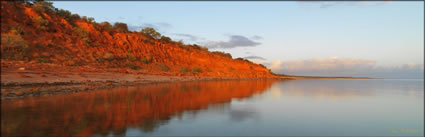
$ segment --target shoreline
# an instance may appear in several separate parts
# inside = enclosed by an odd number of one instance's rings
[[[21,63],[8,63],[2,62],[1,71],[1,101],[36,96],[47,96],[79,92],[85,92],[89,91],[132,86],[138,86],[148,84],[162,83],[177,82],[196,81],[227,80],[249,80],[272,79],[277,80],[282,78],[254,78],[232,77],[203,76],[187,73],[176,74],[164,72],[150,72],[136,71],[120,68],[106,68],[87,66],[64,66],[53,64],[36,64],[20,62]]]
[[[280,78],[287,79],[295,79],[293,80],[298,79],[383,79],[381,78],[377,78],[361,77],[330,77],[314,76],[280,76]]]
[[[137,86],[141,86],[149,84],[159,84],[164,83],[183,82],[200,81],[231,80],[282,80],[284,79],[270,78],[228,78],[206,77],[201,77],[187,76],[183,77],[169,76],[154,76],[150,75],[151,79],[136,80],[132,81],[120,80],[93,81],[89,80],[76,82],[72,81],[68,82],[40,83],[13,83],[7,84],[1,83],[1,99],[2,101],[21,98],[41,96],[51,96],[55,95],[72,93],[83,92],[115,88]]]
[[[77,66],[71,67],[52,64],[37,64],[25,63],[23,62],[11,65],[2,62],[1,71],[1,101],[36,96],[47,96],[70,93],[83,92],[121,87],[138,86],[150,84],[176,82],[199,81],[228,80],[285,80],[308,79],[366,79],[364,78],[338,77],[285,76],[264,78],[225,77],[213,76],[202,76],[194,74],[181,73],[177,74],[162,72],[151,72],[135,71],[119,68],[106,68],[86,66]]]

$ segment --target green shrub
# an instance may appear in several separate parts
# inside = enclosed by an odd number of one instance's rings
[[[127,53],[127,59],[131,61],[134,61],[138,59],[136,57],[129,53]]]
[[[126,64],[127,67],[134,70],[138,70],[140,68],[138,66],[133,63],[129,62]]]
[[[232,58],[231,54],[219,51],[215,51],[211,53],[216,54],[218,55],[221,56],[228,58]]]
[[[207,69],[207,72],[212,72],[212,70],[211,69]]]
[[[70,11],[61,9],[56,12],[58,14],[56,15],[62,16],[65,20],[70,21],[71,17],[72,17],[72,13]]]
[[[10,31],[10,33],[21,35],[24,35],[25,31],[24,33],[24,29],[20,28],[22,27],[16,26],[14,27],[12,27]]]
[[[30,48],[27,43],[21,36],[22,35],[12,33],[8,33],[6,34],[1,34],[1,57],[4,58],[10,59],[23,60],[27,55],[31,49]]]
[[[46,27],[49,23],[49,21],[44,19],[44,18],[40,16],[36,18],[32,18],[32,21],[35,23],[36,27],[37,30],[41,30],[43,31],[47,29]]]
[[[113,30],[113,26],[108,22],[102,22],[100,25],[103,31],[111,32]]]
[[[160,41],[166,43],[171,43],[172,41],[172,39],[168,37],[164,36],[161,36]]]
[[[27,45],[28,45],[26,41],[20,36],[22,35],[17,34],[9,33],[7,34],[1,34],[1,48],[4,49],[2,48],[15,47],[23,47]]]
[[[143,40],[144,43],[153,44],[155,44],[150,40]]]
[[[50,2],[39,0],[41,1],[36,1],[33,6],[33,10],[34,10],[39,13],[46,11],[53,11],[55,9],[52,2]]]
[[[198,44],[195,44],[191,45],[191,47],[197,50],[206,51],[208,51],[208,48],[202,46],[196,45]]]
[[[202,69],[199,67],[193,67],[192,70],[193,73],[198,73],[202,72]]]
[[[116,23],[115,23],[113,27],[116,31],[121,32],[128,32],[128,28],[127,24],[119,22],[118,22]]]
[[[96,57],[96,61],[102,63],[104,63],[105,59],[101,57]]]
[[[151,61],[145,58],[141,58],[140,61],[145,64],[147,64],[151,63]]]
[[[37,5],[37,4],[33,6],[33,10],[39,13],[44,12],[44,7],[41,6],[43,5]]]
[[[182,68],[181,66],[180,72],[187,73],[185,72],[189,72],[189,69],[188,68],[183,66]]]
[[[158,64],[158,65],[162,71],[168,71],[169,69],[166,65],[162,64]]]
[[[232,72],[234,70],[231,66],[228,70],[230,72]]]
[[[34,46],[39,49],[44,47],[42,44],[38,43],[37,42]]]
[[[88,19],[87,19],[89,23],[94,23],[95,21],[93,20],[96,20],[92,17],[88,17]]]
[[[103,59],[108,60],[106,61],[110,61],[114,59],[114,55],[112,53],[108,52],[103,55]]]
[[[100,47],[101,45],[102,44],[98,41],[92,42],[90,40],[91,44],[87,46],[92,47]]]
[[[184,49],[185,49],[185,46],[184,45],[180,45],[179,43],[178,47]]]
[[[74,26],[73,31],[84,44],[86,45],[90,43],[91,43],[91,41],[89,37],[89,33],[85,30],[81,28],[77,27],[75,27]]]
[[[139,32],[143,35],[151,38],[157,39],[160,39],[161,38],[161,34],[154,29],[155,28],[150,27],[146,27],[144,28]]]
[[[50,61],[46,59],[38,58],[37,61],[39,63],[49,63]]]

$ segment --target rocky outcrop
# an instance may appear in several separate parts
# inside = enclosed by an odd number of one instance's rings
[[[62,15],[59,10],[52,7],[44,7],[36,4],[31,5],[20,2],[11,2],[1,1],[2,60],[21,60],[31,62],[48,63],[59,64],[67,66],[84,66],[107,67],[131,69],[149,74],[168,75],[187,75],[229,77],[254,78],[265,78],[274,77],[266,67],[251,62],[243,59],[234,59],[223,53],[215,52],[211,52],[202,47],[191,45],[187,45],[177,42],[163,41],[145,36],[137,32],[125,32],[112,28],[106,23],[97,23],[75,14],[70,16]],[[25,43],[12,46],[13,42],[18,43]],[[7,43],[4,39],[8,39]]]

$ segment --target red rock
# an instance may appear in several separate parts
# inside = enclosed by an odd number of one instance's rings
[[[15,92],[16,97],[17,96],[21,96],[25,94],[24,92]]]
[[[21,27],[26,32],[24,39],[27,43],[33,44],[38,43],[42,44],[45,48],[30,50],[28,54],[31,57],[44,57],[53,63],[71,66],[90,65],[98,65],[115,68],[122,67],[129,67],[137,66],[143,68],[144,73],[151,74],[170,75],[192,75],[190,74],[174,74],[180,71],[180,67],[186,67],[190,70],[195,67],[199,67],[203,70],[197,76],[237,77],[235,74],[240,74],[238,77],[252,77],[258,76],[263,77],[277,77],[270,74],[269,70],[263,66],[241,59],[232,59],[230,54],[218,52],[210,52],[206,50],[187,45],[183,45],[175,43],[164,43],[158,40],[151,39],[137,33],[126,33],[124,32],[110,33],[84,20],[76,20],[73,22],[66,21],[62,16],[58,16],[55,12],[45,12],[37,13],[33,11],[31,6],[20,3],[16,3],[1,1],[2,11],[10,11],[6,14],[2,14],[2,18],[11,19],[16,16],[15,20],[2,20],[2,25]],[[57,32],[44,31],[37,29],[39,24],[33,23],[28,25],[27,21],[42,14],[44,19],[49,20],[49,25],[45,26],[47,30],[57,30]],[[74,28],[80,28],[88,33],[92,42],[90,45],[83,44],[82,39],[74,30]],[[157,67],[157,64],[164,64],[170,68],[165,74],[161,69]],[[206,74],[208,70],[214,70],[213,72],[223,70],[222,74]],[[74,71],[87,71],[87,68],[79,67],[75,67]],[[127,57],[129,53],[138,60],[129,61]],[[130,73],[125,69],[115,69],[122,73]],[[104,56],[107,52],[113,57],[105,59]],[[52,68],[40,68],[51,72]],[[58,68],[61,71],[66,71],[71,69]],[[232,67],[233,72],[226,72]],[[97,61],[93,58],[102,59],[102,61]],[[140,59],[146,59],[143,64]],[[264,74],[262,75],[252,75],[254,74]]]
[[[121,71],[119,72],[123,73],[127,73],[129,72],[125,69],[121,69]]]

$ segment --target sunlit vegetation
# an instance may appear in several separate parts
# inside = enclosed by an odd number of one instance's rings
[[[140,61],[145,64],[147,64],[151,63],[151,60],[150,60],[146,58],[141,58]]]
[[[33,18],[33,22],[35,23],[37,29],[41,31],[45,31],[46,29],[46,27],[49,23],[49,21],[44,19],[44,18],[40,16],[36,18]]]
[[[49,60],[41,58],[37,58],[39,59],[36,59],[38,63],[49,63]]]
[[[229,72],[233,72],[234,69],[231,67],[229,68],[228,69]]]
[[[111,61],[114,59],[114,55],[112,53],[108,52],[104,54],[103,57],[104,60]]]
[[[206,51],[208,52],[208,48],[195,44],[191,45],[188,45],[197,50]]]
[[[181,66],[180,72],[186,73],[190,71],[189,70],[188,68],[183,66],[182,68]]]
[[[212,70],[208,68],[207,71],[208,72],[212,72]]]
[[[166,43],[171,43],[172,41],[172,39],[166,36],[161,36],[160,41]]]
[[[168,71],[169,69],[166,65],[162,64],[157,64],[160,68],[162,71]]]
[[[155,28],[150,27],[146,27],[144,28],[139,32],[143,35],[154,39],[159,39],[161,38],[161,34],[154,29]]]
[[[34,44],[34,47],[38,49],[40,49],[44,47],[45,46],[39,43],[35,43],[37,44]]]
[[[111,32],[113,31],[113,26],[108,22],[102,22],[101,24],[100,22],[101,29],[102,31],[106,31],[110,33]]]
[[[53,5],[53,4],[54,3],[41,0],[36,0],[33,6],[33,8],[36,12],[40,13],[48,11],[52,11],[54,10],[56,11],[54,6]],[[27,4],[29,4],[28,2]]]
[[[94,18],[71,13],[70,11],[53,7],[52,3],[41,0],[25,1],[26,4],[18,5],[22,2],[8,2],[2,1],[2,4],[11,4],[2,9],[2,18],[7,18],[6,22],[2,22],[1,39],[1,58],[7,60],[32,61],[43,63],[55,63],[67,66],[77,66],[81,65],[94,66],[105,66],[115,68],[130,68],[135,70],[146,69],[145,72],[169,71],[176,73],[181,72],[191,74],[216,71],[220,70],[225,71],[229,68],[236,65],[235,69],[246,68],[257,65],[248,60],[240,58],[235,60],[242,60],[248,63],[232,60],[232,56],[228,53],[217,51],[210,51],[207,47],[196,44],[186,44],[181,40],[174,40],[169,37],[163,35],[153,28],[149,27],[143,28],[137,32],[129,30],[127,24],[121,22],[117,22],[113,24],[106,22],[97,23]],[[184,65],[190,66],[195,65],[201,66],[206,70],[203,70],[199,67],[189,68],[183,67],[179,69],[177,66],[182,66]],[[243,75],[258,77],[254,72],[240,74]],[[44,51],[52,54],[49,56],[41,56]],[[266,69],[258,69],[255,71],[266,71]],[[254,69],[243,69],[249,71]],[[229,73],[219,74],[226,75]],[[33,10],[25,10],[31,8]]]
[[[22,60],[26,57],[30,49],[28,44],[22,37],[19,30],[13,29],[8,33],[2,33],[1,36],[1,55],[2,59]]]
[[[212,53],[220,56],[228,58],[232,58],[231,54],[219,51],[213,51]]]
[[[117,32],[121,32],[124,33],[128,32],[128,28],[127,24],[119,22],[115,23],[113,27]]]
[[[192,69],[192,73],[198,73],[202,72],[202,69],[199,67],[193,67]]]
[[[138,59],[130,53],[127,53],[127,59],[130,61],[136,61]]]
[[[78,27],[74,27],[73,30],[74,33],[78,36],[79,40],[80,40],[85,44],[83,45],[88,45],[91,41],[89,35],[87,31],[83,29]]]
[[[127,67],[134,70],[138,70],[139,68],[137,65],[131,62],[127,62],[126,65]]]
[[[60,9],[56,11],[57,15],[58,15],[62,17],[69,22],[70,22],[74,21],[72,20],[73,18],[72,17],[72,13],[71,12],[67,10]]]

